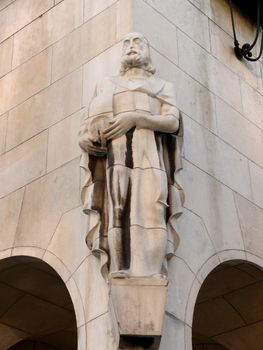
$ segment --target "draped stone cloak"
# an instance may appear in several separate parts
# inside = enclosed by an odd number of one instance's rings
[[[153,209],[152,215],[148,216],[143,202],[147,196],[144,192],[144,188],[134,188],[131,200],[128,204],[130,217],[128,225],[138,225],[148,229],[157,225],[151,223],[152,217],[156,222],[156,216],[161,216],[158,225],[167,231],[167,244],[166,257],[169,258],[174,252],[179,243],[179,239],[176,226],[176,219],[181,215],[184,195],[180,179],[181,161],[181,149],[183,133],[183,127],[181,118],[179,118],[179,130],[173,134],[157,132],[146,129],[134,129],[121,137],[107,143],[107,155],[100,157],[90,155],[84,150],[81,157],[82,179],[81,196],[84,208],[84,213],[89,215],[89,220],[86,241],[93,254],[99,257],[101,261],[101,272],[105,278],[108,270],[107,264],[109,255],[107,238],[109,230],[112,226],[112,205],[107,186],[111,186],[108,169],[120,161],[117,153],[122,144],[126,144],[125,155],[122,165],[131,168],[134,173],[133,187],[143,184],[147,186],[148,179],[152,178],[152,185],[156,193],[154,201],[150,198],[154,203],[148,203],[148,210]],[[156,77],[152,76],[141,81],[133,82],[122,76],[106,78],[96,89],[95,95],[90,104],[86,118],[80,132],[80,137],[87,132],[97,139],[98,144],[106,146],[101,129],[107,128],[110,122],[118,113],[135,110],[141,110],[153,115],[173,115],[178,118],[174,93],[173,84]],[[165,186],[159,186],[158,181],[165,181]],[[163,207],[163,211],[158,210],[159,206]],[[146,180],[142,180],[145,172]],[[128,241],[125,247],[129,247]]]

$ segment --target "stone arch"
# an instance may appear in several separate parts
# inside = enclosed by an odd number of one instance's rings
[[[23,247],[7,252],[2,252],[1,257],[5,257],[0,260],[0,328],[1,350],[21,350],[25,349],[50,350],[76,350],[78,341],[77,330],[77,322],[73,303],[73,299],[78,297],[73,295],[70,289],[53,267],[42,259],[39,258],[40,251],[31,247]],[[16,255],[20,251],[21,255]],[[30,257],[26,252],[30,253]]]
[[[239,350],[251,349],[255,350],[262,349],[263,345],[262,329],[263,325],[263,302],[263,259],[248,252],[244,255],[244,251],[232,251],[225,251],[218,254],[221,259],[219,265],[217,257],[211,257],[201,268],[193,285],[188,301],[191,306],[186,317],[192,326],[192,346],[193,350],[230,350],[238,348]],[[193,316],[191,321],[191,312]]]

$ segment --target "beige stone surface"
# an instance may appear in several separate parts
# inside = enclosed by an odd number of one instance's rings
[[[114,44],[116,36],[116,6],[112,6],[77,29],[53,46],[52,80],[54,81],[77,68],[109,47]]]
[[[80,155],[80,149],[77,142],[79,130],[81,125],[83,121],[83,110],[78,111],[80,112],[75,113],[71,116],[66,118],[62,121],[49,128],[48,150],[47,165],[47,172],[51,171],[56,168],[73,159]]]
[[[241,229],[243,233],[245,248],[246,250],[259,256],[259,257],[263,257],[263,238],[262,234],[263,216],[263,210],[247,200],[240,196],[236,194],[235,197]]]
[[[5,152],[6,145],[6,141],[7,123],[7,114],[0,116],[0,155]]]
[[[174,318],[169,315],[165,315],[164,322],[163,332],[161,340],[160,349],[161,350],[171,350],[171,344],[176,349],[184,349],[184,328],[185,326],[183,322]]]
[[[179,31],[178,34],[179,60],[179,67],[189,74],[194,78],[207,87],[213,92],[235,108],[237,111],[242,111],[241,95],[240,90],[240,85],[238,76],[231,72],[224,64],[217,60],[205,50],[191,40],[186,35]],[[226,86],[229,88],[222,88]]]
[[[81,108],[82,82],[82,73],[80,69],[73,72],[73,73],[58,81],[10,111],[8,118],[8,127],[6,144],[6,148],[10,149],[59,121],[75,112]]]
[[[32,3],[32,0],[16,0],[0,12],[0,26],[2,30],[0,34],[0,42],[7,38],[20,29],[45,12],[53,6],[53,0],[34,0]]]
[[[154,336],[161,336],[163,327],[164,314],[167,296],[167,285],[168,281],[165,279],[151,278],[146,278],[114,279],[110,280],[110,296],[119,329],[120,335]]]
[[[206,88],[181,70],[169,60],[154,49],[151,49],[153,63],[157,70],[157,75],[170,81],[173,81],[175,86],[176,101],[181,112],[185,113],[200,124],[209,129],[216,132],[215,96]]]
[[[114,76],[118,74],[120,67],[119,62],[119,58],[121,51],[121,43],[120,43],[113,46],[94,58],[84,65],[83,72],[83,106],[89,106],[90,101],[94,94],[96,85],[102,81],[106,76]]]
[[[185,313],[185,324],[189,326],[192,326],[193,322],[193,316],[197,300],[197,298],[199,295],[200,289],[202,285],[198,279],[199,278],[195,278],[195,280],[193,281],[189,295],[187,299],[187,303]]]
[[[30,184],[26,190],[16,237],[14,245],[17,246],[35,246],[43,248],[46,248],[61,218],[63,213],[72,209],[80,204],[79,195],[79,182],[78,159],[72,161],[64,166],[42,178]]]
[[[206,227],[202,218],[190,211],[185,209],[182,216],[178,220],[178,232],[181,232],[180,239],[180,243],[176,251],[176,255],[184,260],[195,273],[199,270],[202,265],[211,255],[215,254],[215,247],[214,247]],[[191,254],[188,252],[191,251]]]
[[[15,67],[19,65],[28,59],[49,46],[63,37],[82,24],[83,18],[83,0],[64,0],[60,5],[56,6],[18,32],[14,36],[14,46],[12,66]]]
[[[110,316],[108,313],[106,313],[86,324],[87,336],[87,349],[113,350],[118,349],[113,333],[112,324],[110,320]],[[96,334],[96,336],[93,335]]]
[[[132,0],[119,0],[116,5],[117,7],[117,17],[116,15],[117,26],[116,30],[117,40],[123,39],[124,36],[128,33],[134,30],[134,19],[133,15],[134,11],[134,3],[136,3]]]
[[[178,62],[177,46],[175,43],[177,42],[177,30],[175,26],[165,18],[158,12],[141,0],[133,0],[133,13],[134,19],[133,26],[133,30],[142,33],[146,36],[149,41],[151,46],[156,49],[162,54],[167,57],[173,62],[176,63]],[[155,30],[152,29],[152,23],[158,23],[158,28]],[[166,34],[169,33],[169,36]]]
[[[166,310],[174,316],[179,320],[183,322],[185,319],[185,313],[187,302],[188,297],[191,289],[192,284],[195,278],[194,274],[182,259],[174,257],[168,262],[168,273],[169,277],[168,294],[167,305]],[[182,283],[178,283],[178,281],[185,281]]]
[[[51,50],[46,50],[41,53],[22,65],[18,68],[0,79],[0,89],[2,96],[0,103],[0,114],[4,113],[4,112],[22,102],[42,89],[49,85],[50,81],[51,73]]]
[[[201,217],[217,251],[220,251],[226,249],[244,249],[243,241],[233,195],[232,191],[217,181],[212,177],[187,162],[184,162],[184,186],[186,197],[185,207]]]
[[[261,87],[261,74],[260,61],[252,62],[244,60],[238,60],[235,55],[233,51],[233,38],[229,35],[223,30],[211,21],[210,26],[211,42],[212,50],[211,51],[215,57],[228,66],[230,70],[231,70],[240,76],[245,81],[256,89]],[[247,27],[247,22],[242,25]],[[250,43],[252,40],[253,34],[251,36]],[[240,35],[237,36],[240,38]]]
[[[86,321],[85,320],[84,308],[83,301],[80,294],[78,286],[72,276],[66,283],[67,288],[70,294],[72,302],[73,302],[74,309],[76,316],[77,327],[80,327],[84,325]]]
[[[218,128],[218,135],[224,140],[237,150],[238,150],[247,157],[258,164],[258,165],[263,166],[263,131],[254,124],[249,121],[236,111],[228,105],[221,100],[217,99],[216,102],[217,124]]]
[[[15,257],[16,256],[28,256],[37,258],[42,259],[43,255],[44,255],[45,251],[44,249],[38,247],[34,247],[28,246],[27,247],[23,246],[18,246],[20,247],[14,247],[12,250],[12,252],[11,256]]]
[[[263,95],[261,94],[251,87],[246,83],[242,81],[241,84],[242,102],[243,104],[244,114],[246,118],[255,124],[260,128],[263,129],[263,120],[262,116],[263,104]]]
[[[252,192],[253,202],[259,206],[263,208],[263,169],[252,162],[249,162],[250,172],[251,176],[251,180]]]
[[[24,194],[24,190],[23,188],[17,191],[6,197],[0,200],[0,249],[6,249],[13,246],[14,239],[16,231],[22,204]]]
[[[6,40],[0,44],[0,78],[6,74],[11,70],[12,61],[13,43],[13,37],[10,37],[10,38]]]
[[[251,199],[251,193],[250,176],[248,163],[248,159],[224,142],[221,139],[186,116],[184,116],[184,124],[185,128],[184,141],[184,146],[185,158],[205,171],[220,181],[234,190],[240,193],[247,198]]]
[[[41,176],[45,173],[46,169],[46,159],[47,137],[47,133],[43,132],[25,143],[9,152],[6,153],[1,156],[0,169],[0,197],[4,196],[9,193],[25,185],[35,179]]]
[[[0,10],[4,9],[6,7],[11,4],[11,3],[15,1],[16,0],[2,0],[0,4]]]
[[[118,0],[98,0],[94,1],[90,0],[84,0],[84,19],[85,23],[87,21],[91,18],[99,14],[106,9],[115,3]]]
[[[64,213],[61,219],[51,240],[47,248],[50,252],[59,257],[71,272],[73,273],[89,253],[88,248],[85,243],[85,239],[87,223],[86,216],[83,215],[82,208],[80,207]]]
[[[100,272],[100,262],[97,258],[90,254],[74,273],[73,277],[79,289],[85,312],[86,323],[94,319],[107,312],[108,308],[108,287],[107,283],[103,278]],[[85,276],[85,278],[82,277]]]
[[[67,282],[69,279],[71,275],[70,271],[67,268],[63,262],[55,255],[47,250],[46,250],[42,256],[43,261],[44,261],[47,263],[57,272],[64,282]]]
[[[206,16],[200,11],[195,7],[187,1],[179,1],[167,0],[164,7],[163,2],[159,2],[154,0],[147,0],[146,2],[153,7],[159,12],[163,14],[167,19],[173,23],[202,46],[208,50],[210,49],[209,33],[208,20]]]

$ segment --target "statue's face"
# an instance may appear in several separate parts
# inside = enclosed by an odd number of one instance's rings
[[[122,62],[126,62],[124,63],[129,67],[139,67],[145,65],[150,60],[149,53],[149,49],[148,44],[145,38],[141,34],[137,33],[131,33],[124,39],[123,44]]]

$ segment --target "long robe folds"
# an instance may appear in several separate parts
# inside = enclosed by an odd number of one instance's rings
[[[101,145],[107,147],[107,154],[101,158],[82,152],[81,166],[84,170],[81,194],[85,213],[89,215],[89,222],[86,240],[88,246],[101,260],[102,275],[106,276],[110,259],[108,236],[111,230],[121,229],[122,238],[121,269],[129,270],[132,276],[162,273],[162,266],[157,265],[147,258],[147,254],[156,255],[159,260],[163,260],[173,254],[179,242],[176,226],[176,219],[181,215],[184,196],[180,180],[181,161],[182,121],[179,120],[179,129],[176,134],[163,133],[145,129],[132,128],[124,135],[106,143],[103,137],[103,130],[109,126],[109,122],[119,113],[135,111],[142,111],[151,115],[171,115],[178,118],[172,84],[154,76],[135,82],[130,81],[124,77],[118,76],[105,79],[96,90],[96,94],[89,107],[88,115],[82,127],[80,134],[88,133]]]

